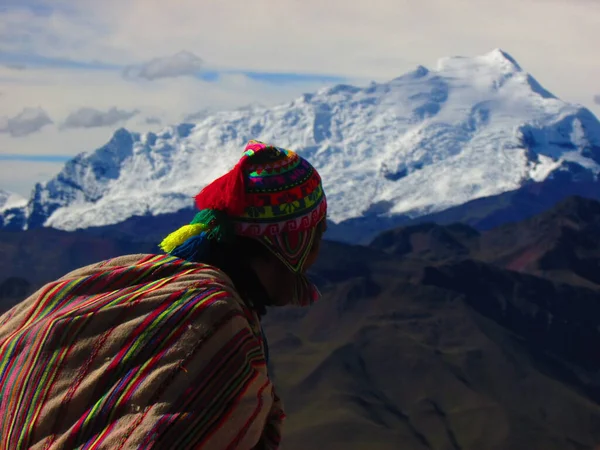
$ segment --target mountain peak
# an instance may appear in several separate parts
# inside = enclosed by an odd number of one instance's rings
[[[130,217],[173,213],[193,207],[193,196],[208,183],[234,166],[247,140],[257,139],[293,149],[310,160],[321,173],[329,201],[329,218],[337,224],[359,218],[364,236],[380,231],[389,219],[401,216],[413,218],[443,210],[478,198],[492,196],[517,189],[529,182],[546,180],[559,170],[571,173],[583,170],[594,176],[600,172],[600,122],[577,105],[572,105],[553,97],[532,80],[505,51],[497,49],[481,56],[445,58],[434,71],[420,66],[411,72],[386,83],[376,83],[363,87],[340,84],[271,108],[252,108],[211,114],[194,124],[186,123],[164,127],[160,132],[139,134],[122,128],[116,131],[108,143],[96,151],[82,154],[67,163],[57,177],[37,187],[30,201],[27,226],[50,226],[67,230],[120,223]]]
[[[522,71],[521,67],[518,63],[511,55],[499,48],[496,48],[483,56],[483,58],[490,60],[488,61],[504,64],[507,62],[511,64],[517,71]]]
[[[114,132],[109,142],[109,145],[112,144],[120,145],[127,142],[130,142],[135,134],[131,132],[125,128],[121,127]]]
[[[426,67],[419,64],[414,70],[402,75],[395,78],[390,82],[392,83],[403,82],[409,79],[417,80],[422,79],[426,77],[432,72]]]
[[[483,72],[495,73],[499,75],[516,74],[524,71],[521,67],[511,55],[498,48],[482,55],[472,57],[460,56],[447,57],[439,59],[437,66],[438,71],[469,73],[474,77]]]

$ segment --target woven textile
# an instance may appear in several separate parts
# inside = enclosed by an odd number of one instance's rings
[[[0,450],[43,449],[225,449],[278,448],[283,411],[267,374],[262,334],[258,317],[240,299],[227,276],[214,268],[165,255],[133,255],[103,262],[77,270],[46,286],[0,317]]]
[[[248,236],[272,236],[287,232],[297,232],[313,228],[326,216],[327,204],[319,173],[308,162],[292,151],[253,140],[249,142],[244,153],[247,160],[243,168],[247,182],[244,214],[240,217],[233,217],[237,234]],[[254,162],[257,158],[261,162]]]

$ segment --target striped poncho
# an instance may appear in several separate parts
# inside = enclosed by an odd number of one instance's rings
[[[258,316],[246,307],[227,276],[213,267],[163,255],[132,255],[106,261],[77,270],[46,286],[0,317],[0,450],[41,449],[273,449],[279,447],[280,427],[284,415],[267,373],[264,344]]]

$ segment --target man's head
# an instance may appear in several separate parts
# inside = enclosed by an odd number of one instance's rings
[[[196,197],[196,205],[200,211],[191,223],[168,236],[161,244],[161,248],[172,255],[191,260],[201,261],[207,247],[206,243],[212,241],[235,243],[233,247],[239,249],[241,258],[252,261],[252,266],[276,303],[310,303],[318,297],[318,291],[306,279],[305,273],[317,258],[321,239],[326,226],[327,203],[319,174],[309,163],[294,152],[257,141],[250,141],[246,147],[243,156],[232,170],[203,189]]]

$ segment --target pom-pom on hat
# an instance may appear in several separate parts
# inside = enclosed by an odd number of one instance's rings
[[[212,239],[227,241],[236,235],[258,239],[294,272],[301,272],[315,237],[317,228],[326,219],[327,203],[320,176],[314,167],[306,160],[293,151],[251,139],[247,145],[242,156],[233,169],[208,185],[194,199],[199,212],[193,221],[165,238],[160,246],[165,252],[187,259],[197,259],[202,249],[202,243]]]

